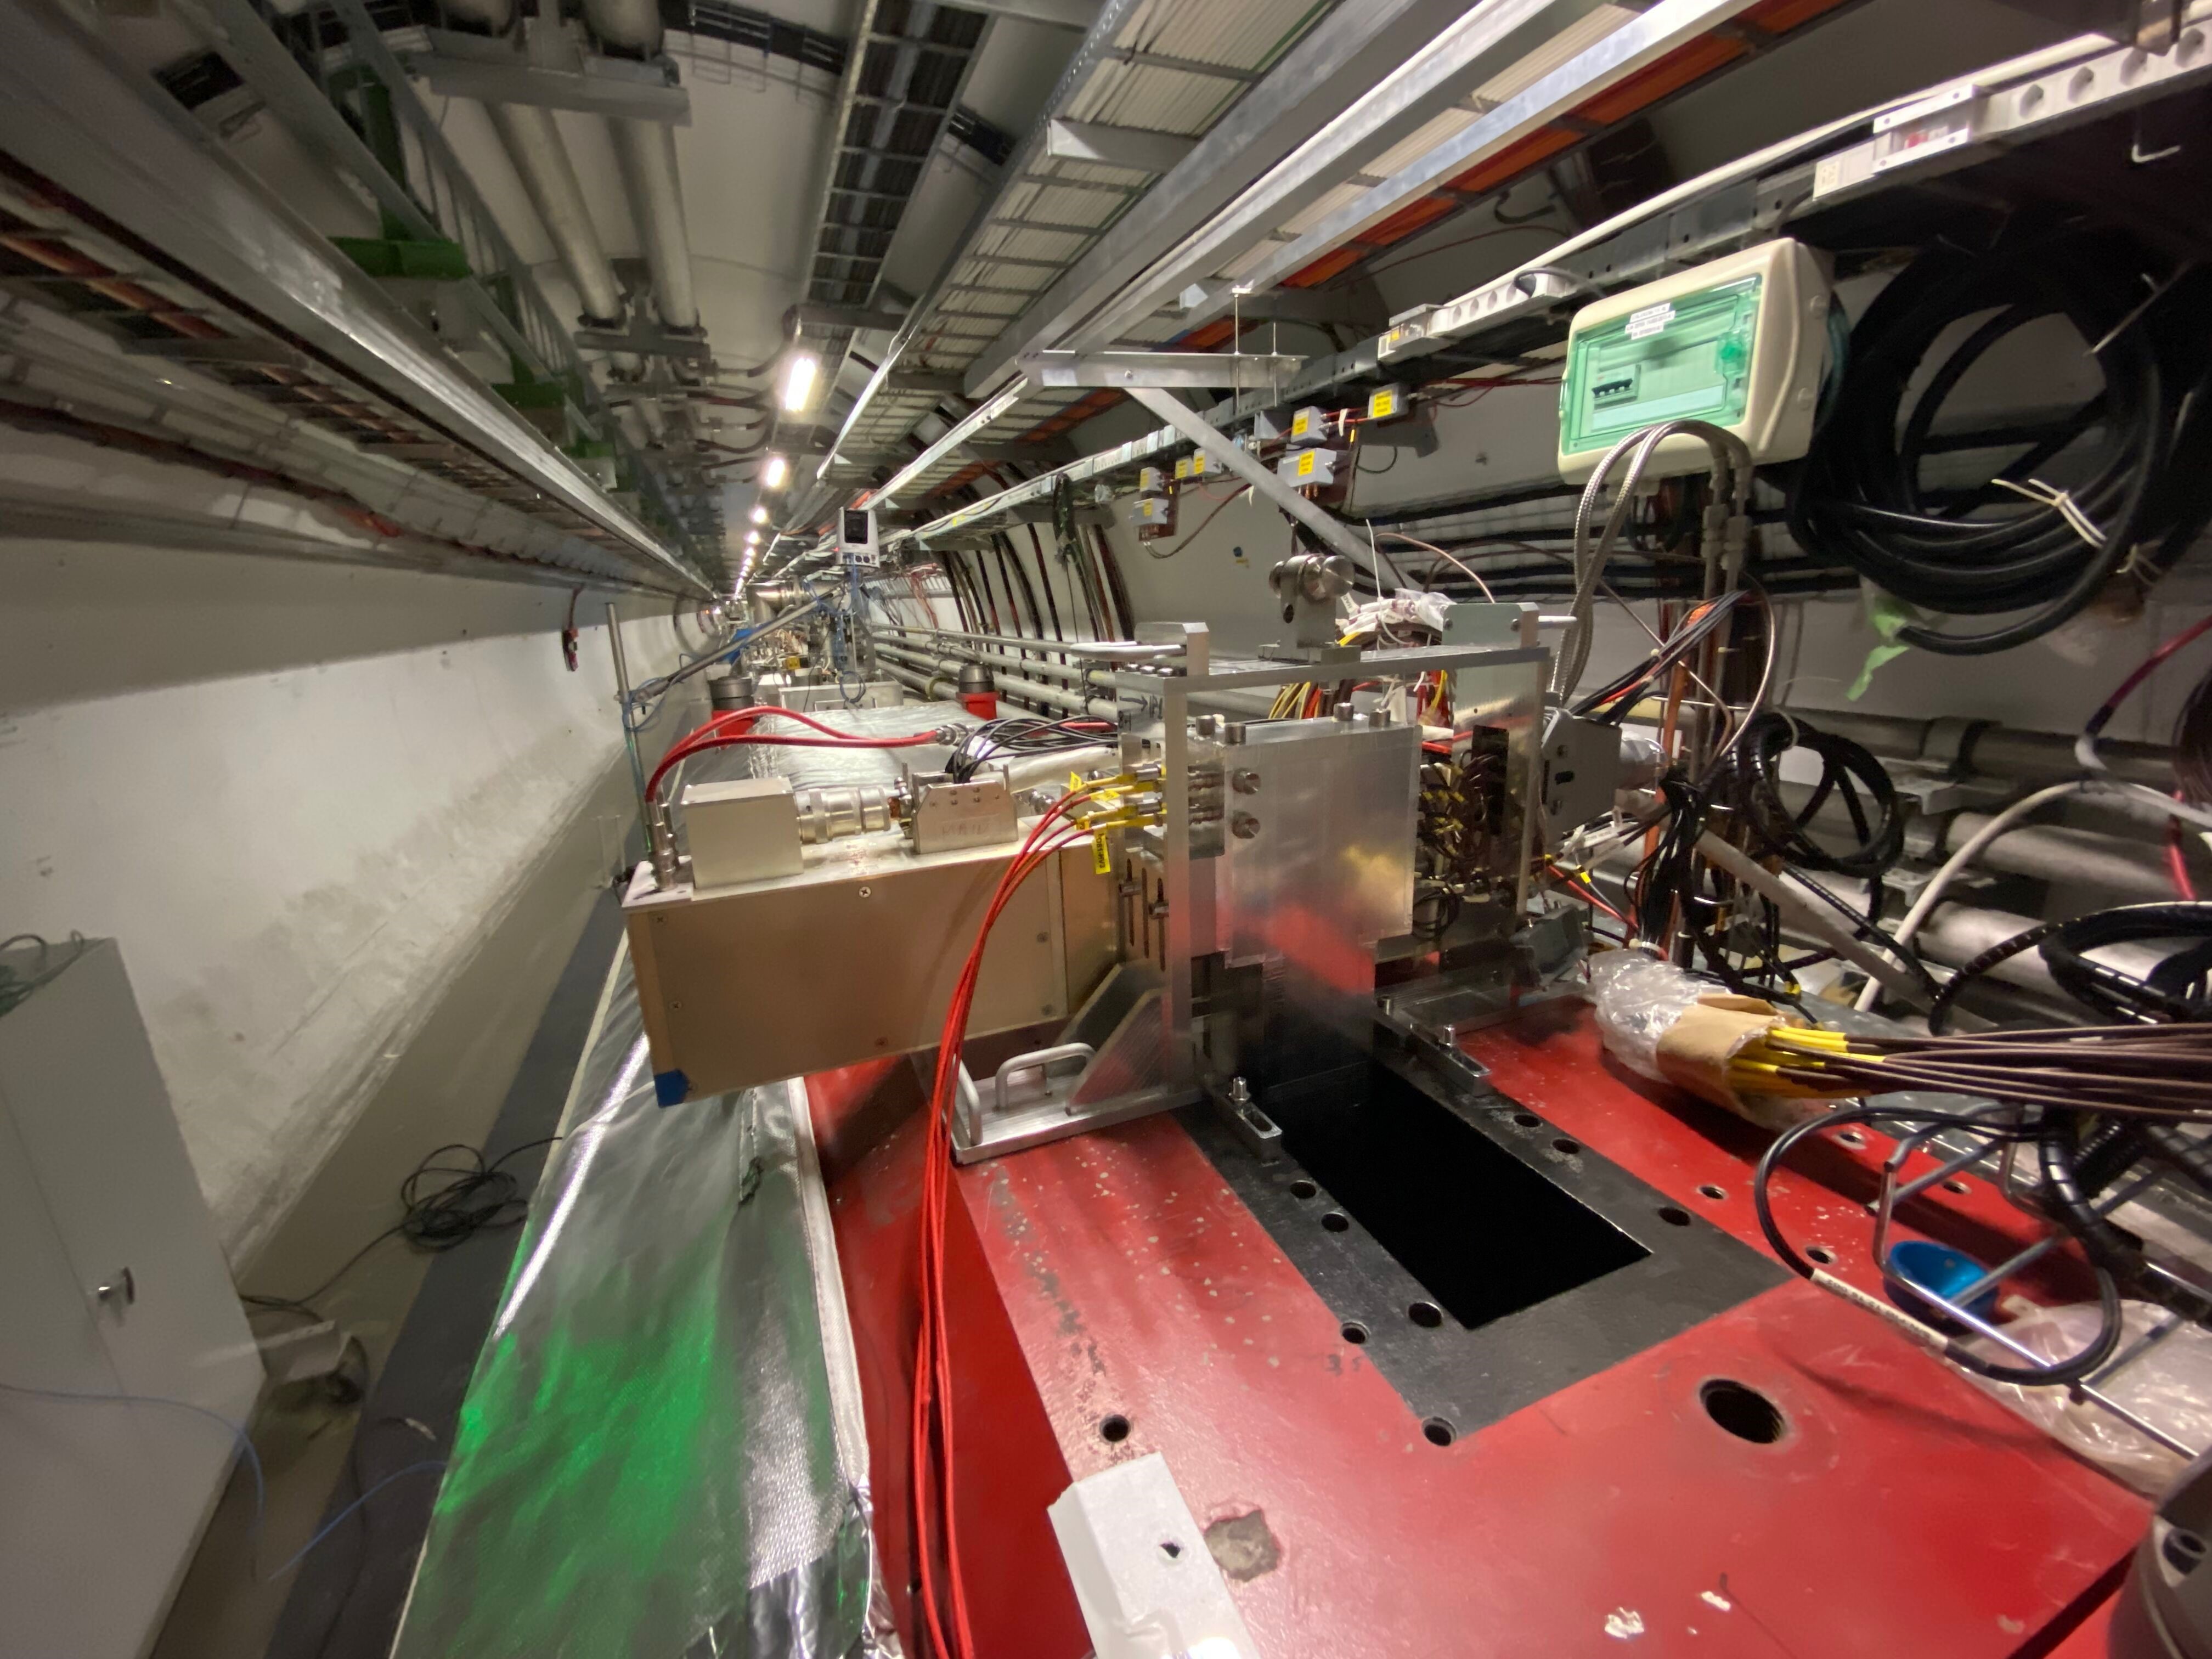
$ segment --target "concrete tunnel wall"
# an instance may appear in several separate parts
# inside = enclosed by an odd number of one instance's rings
[[[568,587],[160,545],[0,538],[0,933],[118,939],[187,1145],[233,1264],[242,1266],[277,1225],[556,842],[590,840],[572,882],[597,884],[612,871],[630,813],[602,591],[583,596],[580,672],[567,672],[559,648]],[[627,601],[624,635],[634,676],[664,672],[677,658],[668,600]],[[263,511],[313,510],[262,491]],[[117,474],[141,464],[109,455],[97,465]],[[542,941],[565,958],[572,934]]]

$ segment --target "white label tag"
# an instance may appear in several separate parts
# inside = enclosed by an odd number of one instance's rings
[[[1626,324],[1626,335],[1630,340],[1639,340],[1660,333],[1674,317],[1675,312],[1670,301],[1662,301],[1631,314]]]

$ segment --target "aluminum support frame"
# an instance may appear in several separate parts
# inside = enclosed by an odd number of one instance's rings
[[[1048,122],[1045,154],[1050,157],[1106,166],[1154,174],[1167,173],[1188,156],[1198,141],[1176,135],[1090,121],[1054,118]]]
[[[1022,359],[1023,376],[1040,386],[1049,388],[1108,387],[1118,389],[1164,388],[1273,390],[1297,371],[1304,360],[1287,355],[1128,350],[1081,354],[1047,352]]]
[[[660,63],[650,64],[595,55],[586,56],[573,69],[538,62],[502,42],[453,30],[425,28],[426,48],[401,54],[409,67],[439,94],[473,98],[489,105],[520,105],[689,126],[691,118],[689,94]]]
[[[1596,9],[1598,0],[1493,0],[1466,11],[1369,90],[1340,118],[1330,122],[1079,323],[1040,344],[1092,350],[1120,337],[1187,288],[1271,235],[1370,159]],[[1665,0],[1662,8],[1723,15],[1747,9],[1754,0]]]
[[[1273,470],[1168,392],[1150,388],[1132,388],[1131,395],[1153,414],[1168,422],[1182,436],[1250,485],[1260,495],[1309,530],[1327,546],[1357,563],[1374,561],[1373,550],[1341,521],[1284,483]]]
[[[1820,125],[1690,180],[1537,255],[1525,265],[1456,297],[1412,313],[1390,329],[1343,352],[1311,358],[1279,400],[1236,396],[1193,416],[1210,428],[1228,426],[1271,405],[1323,398],[1339,387],[1376,378],[1385,366],[1442,349],[1483,349],[1486,336],[1501,335],[1488,349],[1525,352],[1544,334],[1543,318],[1578,289],[1539,272],[1522,294],[1515,279],[1549,263],[1607,271],[1607,289],[1631,284],[1660,264],[1715,258],[1773,234],[1774,210],[1814,192],[1820,206],[1929,178],[2079,124],[2212,82],[2212,50],[2189,45],[2212,23],[2212,4],[2196,0],[2174,52],[2160,58],[2088,35],[1980,70],[1858,114]],[[1176,428],[1162,428],[957,508],[889,539],[925,548],[942,538],[1018,512],[1063,486],[1098,481],[1173,448],[1188,435]],[[1969,112],[1978,98],[1984,109],[1962,138],[1914,154],[1905,147],[1954,110]],[[1716,216],[1709,204],[1729,192],[1740,192],[1758,211]],[[1873,166],[1879,149],[1894,158],[1878,172]],[[1884,134],[1867,137],[1873,123],[1888,117]],[[1558,315],[1551,337],[1564,337],[1566,319]]]
[[[1071,343],[1071,334],[1145,278],[1163,258],[1244,197],[1247,181],[1344,123],[1387,81],[1462,19],[1468,8],[1451,0],[1364,0],[1358,6],[1340,6],[1304,37],[1235,107],[1037,302],[1028,308],[969,368],[970,392],[995,383],[1018,358],[1035,351]],[[1140,316],[1177,290],[1171,287],[1148,297]],[[1316,193],[1334,181],[1307,180]]]
[[[708,595],[708,583],[673,556],[645,526],[620,509],[513,410],[428,338],[385,291],[234,162],[188,112],[125,65],[56,6],[32,4],[0,8],[0,149],[356,379],[608,533],[678,590]]]
[[[1255,291],[1265,290],[1437,190],[1445,183],[1683,44],[1709,32],[1748,8],[1753,0],[1663,0],[1622,26],[1297,237],[1273,246],[1261,264],[1239,278]],[[1191,314],[1194,324],[1228,312],[1232,298],[1224,289]]]

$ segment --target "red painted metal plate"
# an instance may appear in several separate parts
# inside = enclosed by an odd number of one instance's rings
[[[1036,1630],[986,1653],[1077,1659],[1037,1495],[1048,1482],[1158,1449],[1202,1526],[1246,1516],[1232,1589],[1264,1655],[1468,1655],[1980,1656],[2045,1654],[2105,1596],[2144,1522],[2144,1505],[1869,1316],[1795,1280],[1448,1446],[1429,1444],[1414,1417],[1174,1120],[1158,1117],[980,1165],[959,1175],[956,1226],[972,1233],[973,1347],[955,1353],[977,1394],[961,1439],[964,1559],[994,1549],[1025,1567],[1018,1589],[998,1562],[990,1594],[1035,1607]],[[1748,1236],[1743,1179],[1759,1142],[1608,1071],[1578,1018],[1559,1029],[1486,1034],[1480,1048],[1503,1088],[1655,1186]],[[878,1206],[913,1139],[900,1134],[834,1181],[848,1281],[884,1282],[879,1257],[896,1248],[896,1206]],[[1780,1408],[1787,1430],[1770,1445],[1732,1437],[1705,1410],[1699,1391],[1716,1378],[1747,1385]],[[1784,1194],[1785,1223],[1807,1241],[1863,1214],[1805,1180]],[[976,1441],[1004,1433],[1006,1455],[971,1471]],[[879,1532],[899,1526],[878,1478]],[[899,1400],[870,1416],[899,1433]],[[1131,1425],[1118,1443],[1100,1434],[1109,1416]],[[2009,1212],[1968,1218],[2002,1234]],[[878,1366],[864,1387],[897,1389]],[[1018,1604],[994,1628],[1020,1627]]]

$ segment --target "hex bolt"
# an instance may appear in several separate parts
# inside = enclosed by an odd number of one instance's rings
[[[1249,795],[1259,793],[1261,787],[1261,778],[1259,773],[1248,769],[1240,769],[1232,773],[1231,779],[1231,787],[1237,793]]]
[[[1249,840],[1255,836],[1261,830],[1261,822],[1254,816],[1242,812],[1232,815],[1231,824],[1231,833],[1239,839]]]

